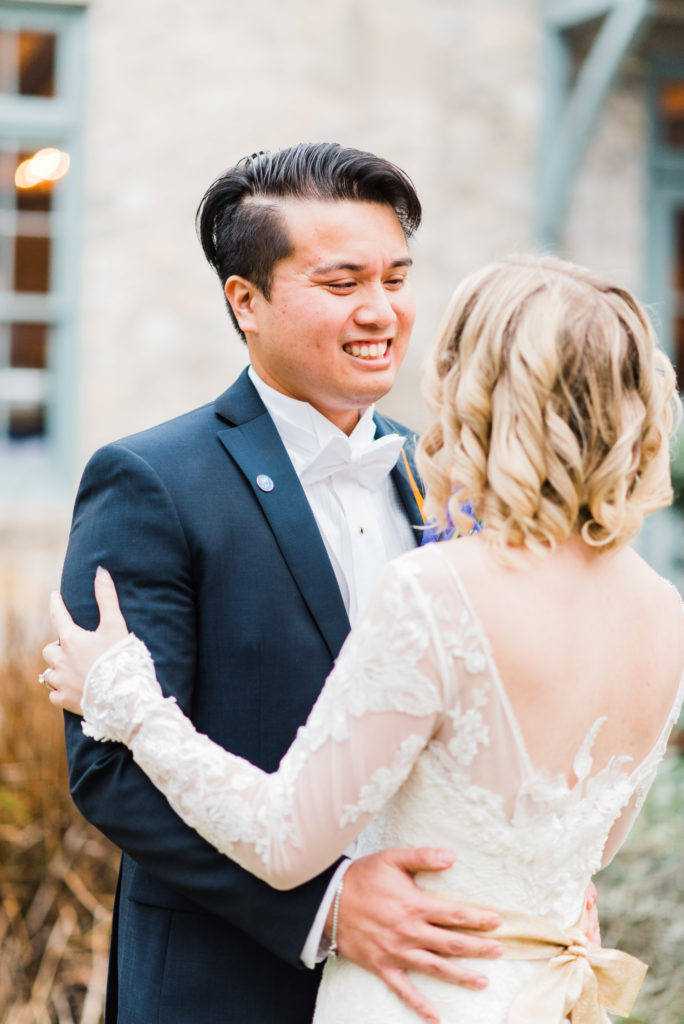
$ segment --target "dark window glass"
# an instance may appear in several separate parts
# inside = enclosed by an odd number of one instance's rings
[[[21,211],[50,211],[51,205],[53,182],[41,182],[30,188],[16,188],[16,208]],[[18,162],[25,158],[22,156]]]
[[[36,323],[13,323],[10,329],[10,366],[17,368],[44,369],[47,364],[47,348],[48,328],[46,324]]]
[[[69,169],[69,156],[51,145],[31,152],[21,152],[15,157],[11,175],[13,194],[13,202],[18,211],[36,211],[49,212],[52,207],[53,192]],[[0,165],[0,195],[4,194],[6,169]]]
[[[663,140],[672,147],[684,150],[684,81],[666,81],[661,85],[660,98],[660,113],[662,122]]]
[[[10,313],[0,325],[0,365],[3,377],[3,398],[0,413],[0,433],[3,439],[19,444],[44,441],[49,429],[48,413],[51,384],[48,373],[53,325],[40,321],[44,314],[44,299],[50,292],[53,251],[53,193],[68,170],[69,159],[49,137],[51,120],[47,113],[59,93],[57,75],[59,32],[0,28],[0,95],[11,114],[20,115],[31,99],[37,100],[31,105],[36,114],[45,109],[45,139],[36,139],[34,150],[20,152],[11,130],[0,150],[0,291]],[[32,322],[13,320],[13,305],[22,310],[22,305],[11,298],[13,294],[28,297],[21,300],[32,318]]]
[[[54,35],[46,33],[22,31],[19,35],[19,58],[18,93],[24,95],[50,97],[55,95],[55,61],[56,41]]]
[[[0,207],[17,213],[16,219],[8,222],[15,230],[0,237],[0,290],[20,294],[49,294],[52,247],[50,215],[54,188],[59,187],[58,182],[40,179],[29,187],[21,188],[17,183],[21,178],[21,173],[15,178],[19,166],[35,157],[36,150],[18,152],[15,148],[0,150]],[[9,398],[2,411],[2,435],[11,442],[17,444],[44,440],[47,433],[46,405],[40,393],[34,397],[23,394],[23,374],[37,374],[42,378],[48,366],[50,328],[48,324],[35,321],[7,323],[3,330],[3,344],[0,348],[0,360],[9,372]],[[14,380],[18,382],[16,391],[11,387]]]
[[[8,432],[9,439],[13,441],[20,441],[44,437],[46,430],[45,408],[41,405],[32,405],[28,406],[17,406],[10,409],[9,417]]]
[[[30,292],[45,293],[49,291],[50,271],[50,239],[46,237],[25,236],[17,235],[15,242],[14,286],[16,292]]]
[[[51,33],[28,31],[13,32],[0,30],[0,92],[18,95],[50,98],[55,95],[56,36]]]
[[[673,282],[674,292],[673,310],[674,316],[673,330],[674,338],[674,351],[680,391],[684,391],[684,208],[681,208],[676,215],[676,243],[674,263],[674,278]]]

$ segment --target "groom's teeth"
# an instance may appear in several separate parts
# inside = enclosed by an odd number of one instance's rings
[[[354,343],[347,344],[344,349],[357,358],[368,359],[382,357],[386,354],[388,346],[388,341],[376,343],[366,343],[362,344]]]

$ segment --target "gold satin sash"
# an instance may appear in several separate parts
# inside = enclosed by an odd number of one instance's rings
[[[500,941],[504,947],[503,959],[524,960],[548,960],[547,965],[535,979],[525,985],[511,1004],[507,1024],[561,1024],[567,1018],[574,1024],[606,1024],[605,1010],[628,1017],[649,967],[638,959],[620,950],[603,948],[589,942],[586,936],[584,914],[577,924],[566,930],[560,929],[543,917],[512,911],[487,908],[498,914],[502,921],[501,927],[486,934]],[[468,929],[458,929],[481,937],[483,933]]]

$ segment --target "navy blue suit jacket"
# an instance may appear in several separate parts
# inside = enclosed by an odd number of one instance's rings
[[[127,624],[149,645],[163,689],[173,695],[201,732],[267,770],[274,770],[311,707],[350,627],[345,608],[311,509],[270,416],[245,373],[216,402],[99,450],[89,462],[79,488],[62,581],[63,596],[75,620],[89,629],[98,623],[92,581],[97,564],[107,567],[115,579]],[[319,974],[301,968],[299,956],[333,869],[291,892],[276,892],[223,857],[183,823],[119,744],[97,744],[82,735],[79,718],[65,716],[71,793],[82,813],[123,850],[115,910],[107,1003],[107,1024],[268,1024],[309,1024]],[[421,522],[401,458],[392,475],[411,522]],[[405,430],[377,415],[376,436]],[[270,476],[275,486],[267,493],[255,484],[260,473]]]

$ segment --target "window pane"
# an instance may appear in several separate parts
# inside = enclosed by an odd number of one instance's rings
[[[54,34],[28,31],[13,32],[0,30],[0,92],[29,96],[50,97],[55,96],[55,70],[56,38]]]
[[[673,279],[674,295],[673,307],[674,317],[673,329],[675,358],[680,392],[684,390],[684,207],[676,213],[676,242]]]
[[[53,190],[57,183],[49,180],[38,180],[33,184],[35,177],[28,179],[29,187],[19,187],[14,180],[15,173],[35,156],[35,152],[19,152],[9,164],[14,167],[12,173],[13,197],[7,205],[18,212],[13,228],[14,237],[12,286],[14,291],[22,293],[47,293],[50,288],[50,272],[51,250],[50,223],[46,215],[51,211]],[[0,164],[0,193],[3,197],[7,194],[3,182],[7,175],[7,159]],[[42,150],[39,152],[57,152],[54,150]]]
[[[68,172],[70,164],[70,158],[68,154],[53,146],[46,146],[32,152],[21,152],[16,158],[12,174],[12,182],[14,193],[14,204],[17,210],[26,211],[47,211],[51,210],[53,193]],[[6,178],[6,170],[0,167],[0,174]]]
[[[51,240],[47,237],[38,237],[17,235],[15,242],[14,289],[17,292],[33,292],[44,293],[49,291],[50,275],[50,258]]]
[[[55,95],[55,36],[47,33],[31,32],[24,31],[19,34],[19,61],[18,92],[22,95],[40,96],[49,97]]]
[[[20,449],[17,465],[30,458],[62,459],[66,446],[57,425],[62,421],[59,411],[66,398],[67,385],[62,374],[68,361],[60,358],[55,346],[70,342],[72,331],[64,328],[73,316],[73,268],[64,266],[60,275],[52,272],[59,265],[61,244],[73,227],[75,200],[73,190],[60,184],[69,171],[71,143],[79,138],[79,115],[76,103],[83,89],[79,67],[68,68],[69,91],[64,92],[61,71],[67,44],[79,63],[83,12],[69,2],[0,2],[0,316],[0,448],[3,453]],[[0,479],[0,492],[7,484]]]
[[[29,211],[31,210],[50,211],[51,205],[53,182],[41,182],[30,188],[26,188],[16,189],[16,209],[23,210]]]
[[[663,140],[673,147],[678,148],[684,148],[684,81],[667,81],[662,84],[660,96],[660,111],[663,129]]]
[[[42,438],[46,431],[46,410],[50,384],[48,372],[42,368],[21,368],[4,366],[0,368],[0,420],[4,435],[13,441]]]
[[[0,289],[9,293],[47,295],[50,288],[50,267],[52,255],[51,220],[53,190],[59,186],[59,181],[40,176],[54,174],[60,154],[53,148],[24,151],[9,146],[0,152]],[[42,443],[48,432],[46,405],[51,383],[48,371],[50,324],[36,320],[32,322],[13,322],[0,325],[0,436],[14,444]],[[22,178],[20,169],[28,164],[29,168]]]
[[[674,270],[674,284],[675,288],[680,294],[684,292],[684,207],[676,212],[676,252]]]
[[[33,406],[18,406],[11,408],[9,412],[8,433],[9,440],[18,441],[40,438],[45,435],[46,422],[44,406],[39,405]]]
[[[10,342],[10,355],[9,362],[10,366],[20,368],[43,369],[47,364],[47,348],[48,328],[46,324],[34,323],[15,323],[11,325]]]

